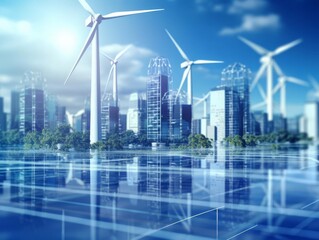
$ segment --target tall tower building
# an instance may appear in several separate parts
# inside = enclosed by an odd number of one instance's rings
[[[305,120],[306,120],[305,129],[308,136],[308,137],[312,138],[315,142],[318,142],[319,140],[319,102],[315,101],[311,102],[309,102],[305,104],[304,112]]]
[[[11,116],[10,125],[10,129],[15,130],[19,130],[19,109],[20,93],[17,91],[12,91],[11,94]]]
[[[46,117],[47,121],[46,126],[48,129],[53,130],[57,127],[57,116],[56,112],[58,104],[57,101],[57,97],[54,95],[47,95],[46,98],[46,111],[47,115]]]
[[[225,137],[231,136],[240,135],[240,123],[238,120],[241,115],[240,112],[240,108],[239,93],[232,88],[223,86],[215,88],[210,91],[210,125],[208,128],[208,137],[214,140],[219,142],[223,141]]]
[[[88,97],[85,99],[84,106],[84,114],[81,115],[81,126],[82,124],[81,128],[83,132],[89,132],[90,130],[90,97]]]
[[[20,94],[20,128],[19,126],[20,132],[25,134],[31,131],[35,131],[40,132],[44,129],[45,125],[45,96],[43,86],[44,88],[44,80],[41,73],[35,72],[27,72],[24,77],[22,81],[22,86]]]
[[[4,113],[4,98],[2,97],[0,97],[0,131],[6,131],[7,129],[6,117],[6,113]]]
[[[234,64],[229,66],[222,71],[221,86],[225,86],[238,93],[239,99],[239,119],[238,117],[239,125],[239,135],[243,135],[251,132],[250,115],[250,105],[249,82],[251,78],[251,70],[244,65],[239,63]]]
[[[136,134],[145,133],[146,131],[146,115],[147,111],[146,107],[147,107],[145,96],[141,94],[137,93],[133,93],[130,95],[129,104],[129,108],[127,114],[127,130],[131,130],[135,132]]]
[[[101,105],[102,106],[101,113],[101,134],[102,140],[106,140],[106,137],[108,133],[115,133],[119,131],[119,107],[114,106],[111,96],[107,96],[102,100]]]
[[[163,101],[163,98],[166,92],[167,93],[169,89],[169,85],[171,74],[171,68],[168,58],[157,57],[152,59],[151,59],[148,67],[148,71],[149,79],[147,82],[147,139],[156,142],[163,142],[169,139],[169,106],[167,101]]]

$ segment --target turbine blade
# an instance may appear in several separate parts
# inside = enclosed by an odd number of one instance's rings
[[[185,53],[175,40],[172,36],[168,31],[169,30],[165,29],[166,32],[176,47],[181,55],[184,59],[184,60],[189,61],[190,61]]]
[[[66,110],[67,120],[70,126],[72,126],[72,117],[73,119],[72,115],[73,114],[71,114],[67,111]]]
[[[273,94],[276,94],[278,90],[282,87],[283,83],[283,81],[279,81],[273,90]]]
[[[133,15],[145,13],[151,12],[162,11],[165,9],[154,9],[150,10],[144,10],[128,11],[115,12],[105,15],[102,16],[103,19],[109,19],[121,17]]]
[[[104,52],[102,52],[102,55],[106,57],[106,58],[112,62],[116,61],[114,60]]]
[[[81,179],[75,178],[74,179],[77,183],[78,184],[82,186],[84,186],[84,183]]]
[[[128,49],[132,47],[132,45],[129,45],[119,53],[116,55],[115,60],[116,61],[120,59],[124,53],[126,53]]]
[[[252,91],[260,78],[264,71],[267,65],[265,62],[260,68],[257,73],[254,80],[253,81],[250,88],[250,91]]]
[[[109,83],[111,75],[112,75],[112,73],[114,70],[115,65],[113,63],[112,66],[110,70],[106,84],[104,90],[102,99],[105,100],[106,95],[107,91],[107,87]]]
[[[87,0],[79,0],[80,3],[84,9],[88,12],[89,12],[90,15],[94,16],[95,14],[95,12],[93,10],[86,1]]]
[[[241,37],[240,35],[238,38],[247,45],[257,52],[258,54],[263,55],[268,53],[269,51],[262,47],[258,45],[257,44],[250,41],[245,38]]]
[[[306,82],[297,78],[293,77],[286,77],[286,80],[292,83],[294,83],[298,85],[304,86],[308,86],[310,85]]]
[[[194,105],[195,106],[197,106],[205,100],[206,99],[202,98],[198,100]]]
[[[201,100],[201,98],[197,97],[193,97],[194,100]]]
[[[77,117],[83,114],[84,114],[85,110],[83,109],[79,110],[74,116],[75,117]]]
[[[223,63],[223,61],[219,61],[209,60],[197,60],[193,62],[195,63],[193,64],[210,64],[219,63]]]
[[[266,100],[266,95],[262,87],[260,86],[262,85],[258,85],[258,88],[259,92],[261,95],[264,101]]]
[[[277,55],[285,51],[286,51],[291,48],[301,43],[303,41],[300,39],[298,39],[289,43],[279,47],[273,51],[273,55]]]
[[[260,102],[262,103],[258,103],[252,106],[251,109],[253,110],[254,109],[258,109],[266,105],[266,102]]]
[[[283,73],[283,72],[279,66],[275,61],[274,59],[273,62],[274,68],[276,72],[280,77],[285,75]]]
[[[76,67],[85,52],[90,44],[91,43],[96,31],[97,26],[98,28],[98,23],[96,22],[95,21],[94,25],[93,25],[88,37],[85,43],[85,44],[82,49],[77,60],[74,65],[72,69],[64,83],[65,84],[66,84]]]
[[[190,71],[191,66],[189,65],[184,71],[182,80],[180,86],[176,95],[176,99],[178,97],[185,81]]]

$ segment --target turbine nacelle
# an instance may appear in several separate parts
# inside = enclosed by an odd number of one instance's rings
[[[260,62],[264,64],[265,62],[265,64],[269,64],[272,60],[272,58],[273,54],[270,53],[260,58]]]
[[[192,62],[194,61],[186,61],[182,63],[181,63],[180,67],[181,65],[181,68],[186,68],[194,63]]]
[[[97,14],[94,16],[90,15],[85,21],[85,26],[88,27],[92,27],[95,22],[99,23],[97,24],[101,23],[102,19],[103,21],[103,16],[101,14]]]

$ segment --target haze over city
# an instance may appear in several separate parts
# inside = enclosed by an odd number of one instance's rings
[[[146,92],[147,68],[150,59],[159,55],[169,59],[173,70],[172,76],[174,89],[178,89],[183,72],[179,65],[183,60],[173,44],[165,32],[167,28],[191,59],[204,59],[221,60],[225,63],[202,66],[195,66],[193,71],[194,95],[201,97],[214,87],[220,84],[221,70],[236,62],[241,62],[251,69],[254,76],[260,66],[259,55],[238,40],[238,36],[242,36],[270,50],[299,38],[303,40],[301,44],[275,58],[285,74],[307,81],[310,75],[319,78],[319,71],[317,67],[319,49],[318,45],[319,31],[317,27],[319,6],[315,0],[269,1],[262,0],[224,1],[192,0],[186,1],[176,0],[154,1],[141,0],[137,1],[88,1],[95,11],[105,14],[115,11],[164,8],[164,11],[153,14],[144,14],[140,16],[131,16],[129,20],[115,19],[100,26],[100,42],[101,52],[105,52],[112,57],[131,43],[133,45],[122,58],[118,66],[119,102],[122,112],[126,111],[129,94],[137,91]],[[84,21],[87,17],[87,12],[83,11],[77,1],[49,1],[41,2],[33,0],[26,2],[21,0],[12,2],[4,0],[0,8],[0,35],[1,39],[0,80],[0,95],[5,97],[5,111],[9,112],[10,91],[17,86],[27,70],[40,71],[47,80],[47,89],[49,93],[58,95],[60,102],[67,106],[71,113],[83,108],[84,98],[90,95],[90,82],[91,56],[89,48],[67,85],[63,84],[88,35],[89,29],[84,26]],[[287,107],[288,117],[303,113],[303,105],[307,100],[308,92],[312,89],[290,84],[287,88]],[[107,59],[101,56],[101,88],[104,88],[111,65]],[[251,95],[252,104],[262,101],[256,88]],[[275,110],[279,111],[279,95],[275,99]],[[260,81],[265,89],[265,76]]]

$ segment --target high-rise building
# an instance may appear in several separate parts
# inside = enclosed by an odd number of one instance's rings
[[[252,133],[256,135],[263,135],[268,133],[268,122],[267,113],[265,113],[261,111],[257,111],[252,113],[255,124],[254,129],[252,129]]]
[[[133,93],[130,95],[129,104],[129,108],[127,114],[127,130],[131,130],[135,132],[137,134],[141,133],[146,132],[146,118],[147,108],[146,100],[144,96],[138,93]]]
[[[125,133],[123,132],[127,131],[127,115],[125,114],[120,114],[119,117],[119,133]]]
[[[85,99],[84,106],[84,114],[81,115],[81,123],[82,127],[81,128],[83,132],[89,132],[90,130],[90,97],[88,97]]]
[[[35,72],[27,72],[24,77],[20,94],[20,128],[19,126],[20,132],[25,134],[31,131],[36,131],[40,132],[44,129],[45,125],[45,96],[43,87],[44,85],[44,80],[41,73]]]
[[[250,126],[250,101],[249,86],[249,82],[251,78],[251,70],[243,64],[239,63],[234,64],[229,66],[222,71],[221,85],[228,87],[234,91],[238,92],[239,100],[239,116],[238,120],[239,124],[239,135],[243,135],[251,132]]]
[[[149,80],[147,82],[147,139],[156,142],[163,142],[169,140],[169,105],[167,101],[163,101],[163,96],[167,93],[169,89],[169,85],[171,74],[171,68],[168,58],[157,57],[152,59],[151,60],[148,69]]]
[[[240,135],[240,123],[239,119],[241,115],[240,112],[240,108],[239,93],[232,88],[223,86],[221,87],[216,87],[210,91],[210,123],[208,129],[208,138],[211,138],[215,141],[222,142],[226,137],[231,136]]]
[[[111,133],[115,133],[119,131],[119,107],[113,106],[112,100],[110,97],[106,97],[108,98],[103,99],[101,105],[102,105],[101,116],[101,134],[102,140],[106,140],[107,134]]]
[[[19,130],[19,111],[20,93],[17,91],[12,91],[11,94],[11,116],[10,125],[10,129],[15,130]]]
[[[47,115],[46,118],[47,122],[46,123],[46,128],[51,129],[49,130],[54,130],[57,126],[57,116],[56,111],[58,103],[57,102],[57,97],[54,95],[47,95],[46,98],[46,111]]]
[[[7,122],[6,113],[4,111],[4,98],[2,97],[0,97],[0,131],[6,131],[7,129]]]
[[[304,114],[306,122],[306,131],[307,135],[315,141],[318,141],[319,139],[319,102],[309,102],[305,104]]]
[[[56,110],[56,116],[57,122],[57,126],[61,125],[65,125],[67,123],[66,118],[66,107],[64,106],[57,105]]]

